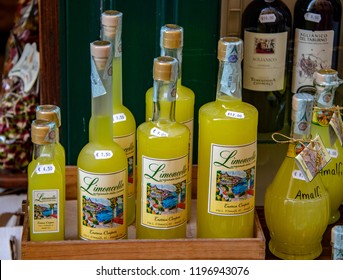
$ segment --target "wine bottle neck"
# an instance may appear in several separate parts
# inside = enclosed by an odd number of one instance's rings
[[[181,79],[182,67],[182,48],[166,48],[162,47],[161,50],[161,56],[170,56],[177,59],[178,63],[178,79]]]
[[[176,87],[177,81],[165,81],[155,80],[154,83],[153,106],[153,116],[152,121],[175,122]]]
[[[217,99],[241,100],[242,98],[242,81],[241,66],[240,61],[235,62],[225,61],[220,61],[219,66],[217,86],[217,94],[216,92]]]

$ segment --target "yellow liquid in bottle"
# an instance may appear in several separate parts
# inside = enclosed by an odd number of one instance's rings
[[[185,125],[189,128],[190,132],[190,139],[189,162],[189,175],[187,187],[187,212],[188,217],[186,218],[189,220],[191,216],[191,204],[192,182],[192,175],[193,153],[193,141],[194,119],[194,107],[195,97],[194,92],[190,89],[186,87],[181,84],[181,79],[179,79],[177,83],[177,93],[175,109],[175,117],[176,121]],[[146,105],[145,120],[150,121],[153,115],[153,87],[150,87],[146,93],[145,100]]]
[[[141,224],[142,215],[149,215],[153,212],[147,213],[147,195],[149,195],[149,191],[145,192],[144,197],[142,197],[142,188],[147,188],[143,184],[145,179],[144,172],[148,167],[143,165],[143,157],[151,160],[158,159],[164,161],[170,161],[179,158],[183,158],[187,169],[188,165],[189,129],[185,126],[176,122],[159,123],[145,122],[138,127],[137,132],[137,192],[136,237],[142,239],[156,239],[179,238],[186,238],[186,226],[187,214],[184,215],[182,224],[180,225],[169,228],[160,228],[158,229],[145,226]],[[152,129],[156,129],[156,128],[168,134],[168,137],[159,137],[151,133]],[[155,215],[152,217],[163,218],[163,215]],[[154,166],[160,165],[160,161],[155,164],[151,164]]]
[[[122,68],[122,59],[114,59],[112,64],[113,74],[113,83],[114,87],[113,94],[114,101],[113,112],[113,140],[122,147],[126,154],[128,165],[128,186],[127,221],[128,225],[132,224],[135,218],[136,188],[136,123],[133,115],[128,108],[123,105],[121,99],[121,89],[115,86],[119,84],[121,88],[122,80],[121,70]]]
[[[30,241],[43,241],[64,240],[65,208],[65,189],[60,166],[56,158],[53,161],[46,158],[39,158],[31,161],[28,167],[28,188],[29,210],[30,236]]]
[[[310,182],[306,182],[305,179],[301,179],[301,173],[297,166],[294,157],[287,156],[281,166],[271,184],[266,190],[264,206],[266,221],[270,234],[271,238],[269,245],[270,251],[276,256],[283,259],[313,259],[319,256],[322,251],[321,240],[326,229],[329,217],[329,198],[321,179],[318,175]],[[294,145],[290,145],[289,150],[289,154],[294,154]]]
[[[316,134],[320,135],[324,145],[329,150],[329,154],[332,156],[330,162],[321,170],[320,175],[324,185],[328,193],[330,200],[330,213],[329,224],[335,223],[340,217],[340,213],[339,208],[343,200],[343,148],[340,144],[338,140],[331,147],[330,141],[329,130],[328,126],[321,126],[317,124],[312,123],[311,127],[311,131],[313,138]]]
[[[249,104],[236,100],[231,97],[225,95],[212,102],[208,103],[202,106],[199,111],[199,131],[198,154],[197,207],[197,238],[234,238],[253,237],[254,219],[254,211],[238,215],[218,215],[210,214],[208,210],[209,200],[210,176],[211,164],[211,144],[237,146],[236,150],[241,145],[253,143],[256,145],[257,133],[257,120],[258,114],[256,108]],[[239,118],[227,116],[228,112],[235,112],[244,113],[244,118]],[[252,188],[249,195],[254,196],[254,192]],[[253,198],[253,207],[254,205],[254,197]]]
[[[86,239],[93,239],[100,240],[126,238],[127,236],[126,208],[127,194],[126,187],[127,165],[126,154],[120,146],[112,140],[104,137],[100,143],[94,139],[101,137],[93,135],[92,137],[93,141],[90,142],[83,147],[79,154],[77,162],[78,172],[78,186],[77,190],[78,194],[78,216],[79,220],[78,225],[78,233],[86,232],[91,238],[80,237]],[[119,232],[114,232],[112,227],[113,235],[107,235],[102,232],[108,230],[104,227],[98,231],[101,232],[96,236],[87,233],[91,228],[83,222],[82,199],[81,186],[85,187],[85,182],[80,179],[80,170],[89,173],[89,176],[99,176],[109,174],[117,174],[116,181],[105,187],[111,193],[102,195],[104,199],[111,201],[114,197],[123,196],[123,220],[118,228],[123,227],[117,231]],[[92,116],[92,121],[97,131],[105,131],[112,123],[112,116]],[[111,189],[114,183],[117,189],[117,184],[123,186],[125,190],[122,195],[112,194]],[[96,191],[89,196],[93,198],[96,194]],[[112,156],[107,156],[107,152],[111,152]],[[103,158],[99,159],[96,159],[96,155]],[[91,193],[92,189],[88,189],[89,193]],[[105,186],[99,185],[100,188]]]

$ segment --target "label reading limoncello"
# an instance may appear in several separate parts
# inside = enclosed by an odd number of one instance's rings
[[[255,187],[256,155],[256,142],[254,142],[249,144],[240,146],[225,146],[212,144],[211,149],[211,166],[209,182],[209,193],[208,212],[217,215],[238,215],[248,213],[254,209],[255,201],[254,191]]]
[[[126,154],[127,159],[128,163],[128,198],[134,196],[135,192],[135,179],[134,175],[135,161],[135,155],[136,147],[135,149],[136,140],[135,131],[134,133],[127,135],[119,137],[114,137],[113,140],[123,149]]]
[[[186,155],[182,157],[173,159],[163,160],[153,158],[143,157],[142,191],[141,222],[144,226],[157,229],[168,229],[180,226],[187,221],[186,202],[186,194],[188,162],[188,156]]]
[[[79,169],[78,172],[78,182],[80,190],[79,205],[80,224],[80,231],[79,233],[81,238],[91,240],[99,240],[120,239],[126,237],[127,234],[125,213],[124,209],[126,202],[126,189],[125,191],[126,174],[125,170],[119,171],[114,173],[102,174],[92,173]]]
[[[51,190],[32,190],[33,209],[32,213],[34,214],[32,218],[33,222],[33,230],[32,228],[33,233],[48,233],[59,232],[59,192],[56,188]]]

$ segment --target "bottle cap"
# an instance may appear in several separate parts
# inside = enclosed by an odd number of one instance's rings
[[[224,37],[219,40],[218,45],[218,53],[217,58],[221,61],[226,61],[232,63],[241,62],[243,58],[243,42],[240,38],[236,37]]]
[[[319,70],[313,74],[314,82],[316,84],[327,85],[338,84],[338,80],[339,80],[337,71],[333,69],[321,69]]]
[[[331,231],[331,244],[334,248],[339,249],[343,249],[343,225],[337,225],[333,227]]]
[[[154,59],[154,65],[153,74],[154,80],[167,81],[175,81],[177,80],[178,66],[178,62],[175,58],[168,56],[161,56]]]
[[[296,112],[305,110],[308,107],[306,106],[310,106],[313,107],[314,103],[314,96],[308,93],[297,93],[293,95],[292,100],[292,107],[293,111],[297,111]]]
[[[121,12],[114,10],[107,10],[102,13],[101,17],[102,31],[106,36],[110,38],[114,38],[116,34],[120,29],[121,31],[122,23],[122,19],[123,15]]]
[[[183,47],[183,29],[182,27],[175,24],[166,24],[161,28],[160,35],[160,44],[161,48],[165,48],[174,49]]]
[[[48,121],[55,122],[57,127],[60,127],[61,125],[61,115],[59,106],[47,104],[45,105],[38,105],[36,109],[36,118],[39,119]]]
[[[311,94],[307,93],[297,93],[293,95],[292,102],[292,112],[291,117],[293,124],[294,122],[293,129],[292,133],[299,135],[310,135],[310,131],[314,102],[314,98]]]
[[[110,56],[111,48],[111,43],[107,41],[103,41],[99,40],[100,41],[95,41],[91,43],[91,55],[95,58],[101,58],[106,59]]]
[[[37,119],[32,122],[31,129],[31,139],[33,143],[42,145],[54,143],[56,138],[56,126],[55,122],[52,122],[44,120]]]

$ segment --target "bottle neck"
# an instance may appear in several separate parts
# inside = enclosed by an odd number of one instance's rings
[[[153,106],[153,115],[152,122],[163,122],[167,123],[171,122],[175,122],[176,87],[176,82],[168,81],[163,81],[155,80],[154,83]]]
[[[221,100],[234,101],[242,101],[242,82],[241,65],[238,61],[233,63],[226,61],[220,61],[219,64],[216,98]]]
[[[113,142],[113,138],[112,121],[113,117],[112,98],[112,73],[109,74],[107,69],[110,69],[110,65],[106,65],[103,69],[97,69],[93,60],[91,58],[92,72],[92,110],[91,115],[92,121],[89,123],[93,126],[89,131],[93,134],[89,136],[90,141],[104,144],[106,143]]]
[[[33,146],[33,157],[35,160],[42,159],[49,160],[53,160],[55,156],[55,143],[47,144],[38,144],[34,143]]]
[[[182,48],[175,48],[169,49],[171,48],[166,48],[162,47],[161,50],[161,56],[169,56],[177,59],[178,63],[178,79],[179,83],[181,83],[182,71]]]

